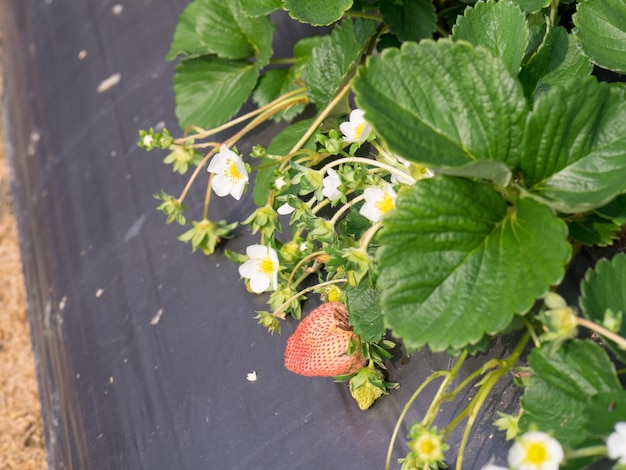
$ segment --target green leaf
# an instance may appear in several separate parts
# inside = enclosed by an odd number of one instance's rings
[[[282,6],[282,0],[241,0],[241,5],[244,12],[248,16],[255,17],[264,16],[268,15],[273,12],[280,9]]]
[[[225,122],[237,112],[254,88],[258,75],[258,68],[246,60],[236,61],[223,59],[213,56],[204,56],[199,58],[184,60],[177,66],[174,78],[174,88],[176,96],[176,113],[181,127],[196,126],[203,128],[212,128]]]
[[[314,119],[307,119],[292,124],[284,129],[274,137],[267,149],[267,154],[278,156],[284,156],[288,154],[293,146],[297,143],[311,125]],[[255,181],[253,189],[253,198],[256,205],[260,207],[264,206],[267,202],[271,186],[274,180],[274,172],[278,169],[280,162],[270,158],[263,158],[260,163],[260,169],[256,172]],[[302,148],[314,149],[316,144],[313,136]]]
[[[576,27],[574,33],[579,39],[583,52],[590,58],[592,62],[604,68],[623,73],[626,72],[626,3],[622,0],[587,0],[577,4],[577,11],[573,16],[573,20]]]
[[[261,78],[253,96],[254,102],[260,107],[267,104],[281,96],[302,86],[300,78],[303,69],[311,60],[312,50],[320,44],[322,37],[316,36],[304,38],[294,44],[293,51],[293,55],[295,59],[295,64],[288,69],[272,69],[267,71]],[[296,105],[277,114],[273,119],[277,121],[284,120],[291,121],[304,110],[304,105]]]
[[[522,63],[526,63],[530,57],[534,54],[544,41],[547,29],[549,25],[549,21],[543,13],[535,13],[527,16],[527,20],[529,35],[528,46]]]
[[[384,21],[392,32],[402,41],[418,41],[422,39],[431,38],[437,27],[437,18],[432,0],[381,0],[379,7]]]
[[[191,57],[214,54],[221,58],[230,59],[245,59],[255,56],[259,69],[267,64],[272,54],[272,43],[274,28],[268,18],[264,17],[253,18],[246,15],[241,6],[239,0],[196,0],[184,10],[179,19],[170,51],[166,58],[170,60],[181,54]]]
[[[522,147],[524,154],[521,164],[525,184],[535,193],[546,199],[552,207],[562,212],[571,213],[587,211],[606,204],[617,195],[626,192],[626,134],[623,129],[626,122],[626,100],[623,93],[591,78],[569,82],[564,86],[554,87],[538,98],[532,111],[529,115]]]
[[[359,240],[368,229],[371,228],[371,221],[360,214],[359,210],[363,203],[358,203],[351,207],[345,218],[340,221],[338,225],[339,232],[340,234],[353,240]]]
[[[514,2],[518,4],[523,11],[527,13],[535,13],[549,6],[552,0],[514,0]]]
[[[623,195],[618,196],[613,200],[606,205],[596,210],[595,212],[602,217],[610,219],[616,224],[621,226],[626,224],[626,194],[621,194]]]
[[[364,342],[376,342],[381,339],[385,331],[382,311],[379,302],[379,291],[363,286],[358,287],[346,289],[347,307],[350,314],[349,321],[355,332]]]
[[[490,0],[486,2],[477,2],[474,7],[468,7],[464,12],[463,16],[459,17],[452,31],[452,39],[457,40],[465,40],[476,46],[483,46],[494,55],[501,58],[512,75],[517,76],[528,44],[529,34],[525,16],[516,4],[505,1],[494,2]]]
[[[436,173],[473,178],[485,179],[493,182],[499,186],[505,187],[509,184],[512,177],[510,169],[502,162],[491,160],[477,160],[458,167],[439,167]]]
[[[370,57],[365,67],[360,68],[353,85],[359,107],[366,111],[366,118],[373,126],[377,134],[394,153],[434,169],[444,166],[461,166],[479,159],[491,159],[504,162],[512,169],[517,166],[526,110],[526,103],[520,83],[511,76],[501,60],[482,48],[476,49],[467,42],[435,41],[426,40],[418,44],[405,42],[400,50],[387,48],[380,57]]]
[[[626,339],[626,254],[622,253],[615,256],[611,260],[603,259],[596,264],[595,268],[587,271],[584,279],[581,283],[581,295],[579,303],[585,317],[594,322],[602,325],[606,310],[610,310],[615,314],[622,312],[621,328],[617,333]],[[612,342],[607,339],[607,344],[622,362],[626,363],[626,351],[620,349]]]
[[[574,221],[569,224],[570,237],[588,246],[598,245],[596,246],[606,246],[611,244],[618,237],[616,232],[620,227],[611,220],[603,217],[593,213]]]
[[[574,36],[568,34],[563,27],[554,27],[548,31],[541,46],[524,67],[520,73],[520,79],[523,83],[526,95],[531,98],[535,93],[539,94],[552,86],[563,83],[577,77],[584,77],[591,74],[593,67],[587,58],[581,54],[578,42]]]
[[[357,60],[361,57],[364,46],[374,30],[374,22],[358,20],[354,22],[350,20],[345,20],[333,29],[330,35],[324,37],[318,46],[313,49],[311,60],[305,67],[302,73],[302,77],[308,88],[310,100],[316,104],[319,109],[323,109],[333,98]]]
[[[536,299],[561,280],[571,251],[565,224],[547,207],[527,198],[519,198],[512,207],[489,185],[455,177],[437,176],[419,182],[412,188],[399,192],[396,208],[386,216],[380,239],[378,287],[381,291],[381,301],[387,325],[412,349],[427,344],[434,350],[463,347],[477,342],[486,334],[494,334],[506,328],[515,314],[527,312]]]
[[[269,70],[261,77],[253,95],[253,100],[258,107],[264,106],[283,95],[298,88],[295,77],[296,72],[294,68],[289,69],[275,69]],[[285,120],[290,121],[304,110],[304,104],[297,104],[282,111],[276,114],[271,118],[276,121]]]
[[[592,434],[600,438],[604,441],[607,435],[613,432],[615,424],[620,421],[624,421],[624,417],[626,417],[626,391],[623,390],[615,392],[611,392],[599,393],[591,397],[590,403],[585,412],[585,427]]]
[[[284,0],[283,8],[288,11],[290,16],[298,21],[318,26],[328,25],[337,21],[343,17],[344,12],[352,6],[353,0]]]
[[[589,439],[589,431],[586,427],[585,416],[589,406],[591,397],[602,392],[621,392],[621,386],[612,363],[604,350],[598,345],[591,341],[574,340],[563,344],[552,356],[547,352],[552,348],[535,348],[529,356],[529,364],[533,372],[528,386],[521,400],[521,404],[524,412],[520,420],[520,429],[527,432],[533,425],[550,434],[565,446],[573,446]]]
[[[286,83],[289,73],[289,69],[271,69],[264,73],[261,77],[253,95],[253,99],[257,106],[261,107],[269,103],[277,98],[281,95],[281,90]]]

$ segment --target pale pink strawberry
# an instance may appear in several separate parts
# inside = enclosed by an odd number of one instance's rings
[[[346,354],[351,339],[358,340],[348,322],[348,313],[346,308],[343,304],[336,302],[328,302],[315,309],[301,321],[296,330],[288,340],[285,353],[285,368],[297,374],[307,376],[333,376],[353,373],[365,365],[366,360],[358,347],[350,356]]]

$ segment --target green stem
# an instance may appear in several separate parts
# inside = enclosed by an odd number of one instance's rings
[[[425,388],[428,385],[434,380],[439,377],[450,375],[450,371],[437,371],[432,374],[422,383],[407,402],[404,407],[397,420],[388,448],[386,460],[385,470],[389,470],[391,458],[396,439],[401,425],[408,411],[413,403]]]
[[[231,146],[235,144],[240,138],[284,109],[291,107],[293,104],[301,101],[301,97],[294,97],[277,104],[274,106],[267,109],[261,113],[251,121],[241,130],[224,142]]]
[[[378,222],[370,227],[365,233],[362,237],[359,244],[361,248],[365,250],[369,245],[369,244],[376,233],[382,226],[383,224],[382,222]]]
[[[219,147],[215,147],[210,151],[206,154],[202,161],[198,165],[192,174],[187,183],[181,194],[177,200],[180,203],[182,203],[191,187],[198,175],[201,170],[211,157],[218,151]]]
[[[361,157],[347,157],[332,161],[327,164],[318,171],[325,173],[330,168],[346,163],[363,163],[367,165],[382,168],[386,170],[390,173],[394,174],[399,177],[412,180],[411,184],[415,183],[415,179],[409,174],[397,168],[387,164],[372,159]]]
[[[209,178],[208,180],[204,203],[203,218],[204,220],[208,220],[208,210],[211,198],[211,193],[213,177],[215,176],[215,173],[211,173]]]
[[[450,401],[454,399],[458,394],[462,390],[477,377],[482,374],[486,373],[485,366],[475,371],[471,374],[464,380],[451,392],[442,396],[440,402],[446,401]],[[496,367],[496,364],[493,364],[489,369]]]
[[[466,349],[460,356],[453,368],[449,372],[439,389],[426,412],[422,422],[425,426],[430,427],[434,421],[438,412],[440,403],[443,399],[445,391],[451,382],[456,376],[460,368],[468,356]]]
[[[469,440],[469,435],[480,410],[495,385],[516,363],[527,344],[531,336],[526,334],[516,347],[509,357],[503,361],[501,367],[487,374],[485,380],[481,385],[477,393],[470,403],[456,418],[468,416],[468,419],[460,445],[456,467],[457,470],[461,470],[463,459],[465,449]],[[451,424],[460,422],[455,418],[445,429],[448,434],[453,428]]]
[[[291,272],[287,282],[288,289],[291,285],[295,274],[302,265],[309,260],[317,257],[318,256],[325,254],[325,251],[321,250],[316,252],[315,252],[308,255],[302,258],[295,266]]]
[[[382,21],[382,17],[376,15],[359,12],[347,10],[344,15],[345,17],[360,18],[372,20],[377,21]]]
[[[581,317],[577,317],[576,321],[578,325],[582,326],[594,331],[608,339],[616,343],[621,350],[626,350],[626,339],[615,333],[591,321]]]
[[[307,293],[327,285],[335,284],[340,283],[344,283],[348,281],[347,279],[336,279],[320,283],[302,290],[290,298],[275,310],[273,313],[277,318],[284,319],[285,315],[283,311],[292,301]]]
[[[356,197],[347,203],[345,204],[339,209],[337,211],[330,220],[329,222],[334,226],[342,215],[357,203],[364,199],[365,198],[364,194]]]
[[[293,57],[291,58],[274,58],[270,59],[270,64],[279,65],[292,65],[297,63],[297,59]]]
[[[339,102],[350,91],[353,77],[350,78],[350,79],[318,116],[298,142],[294,146],[288,154],[292,154],[299,150],[316,131],[321,124],[332,111]]]
[[[550,10],[550,21],[553,26],[555,23],[557,13],[560,0],[553,0],[551,1]]]
[[[616,371],[616,373],[618,376],[621,375],[626,374],[626,368],[622,368],[624,369],[620,369]]]
[[[527,329],[527,331],[532,339],[535,346],[535,347],[539,348],[541,346],[541,342],[531,322],[530,321],[527,316],[524,316],[524,322]]]
[[[300,94],[297,98],[299,100],[306,100],[306,96],[304,93],[307,89],[303,87],[284,94],[266,105],[256,109],[246,114],[232,120],[227,123],[213,129],[201,131],[195,134],[175,140],[175,143],[183,143],[189,140],[201,139],[218,133],[247,120],[270,109],[271,109],[288,99]]]
[[[565,450],[565,459],[569,460],[588,457],[605,456],[607,455],[607,447],[603,445],[594,446],[575,450]]]
[[[326,199],[325,199],[320,202],[313,208],[311,210],[312,214],[316,214],[323,208],[329,204],[330,204],[330,200]],[[317,200],[314,196],[311,200],[307,201],[307,204],[311,204]]]

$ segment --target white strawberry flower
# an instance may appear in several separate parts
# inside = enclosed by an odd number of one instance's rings
[[[287,185],[287,183],[283,177],[280,177],[276,179],[274,183],[275,188],[280,191],[283,187]]]
[[[147,134],[143,137],[142,141],[143,145],[147,147],[150,147],[152,144],[154,140],[153,136],[149,134]]]
[[[326,197],[333,202],[339,200],[342,194],[338,189],[341,184],[340,178],[336,171],[331,168],[327,169],[327,176],[323,178],[322,183],[323,187],[322,191],[322,195]]]
[[[212,158],[207,171],[215,174],[212,185],[214,191],[220,198],[229,194],[237,200],[240,199],[248,182],[248,173],[245,165],[242,159],[233,151],[229,149],[226,145],[222,145],[218,153]]]
[[[412,446],[416,454],[419,461],[426,462],[436,462],[444,459],[443,449],[441,439],[438,435],[429,433],[424,433],[416,439]]]
[[[557,470],[564,457],[563,449],[559,442],[544,432],[536,431],[532,431],[524,434],[519,438],[511,448],[508,455],[508,461],[509,465],[512,470]]]
[[[426,178],[431,178],[434,176],[434,172],[428,168],[422,165],[414,163],[414,170],[418,171],[413,171],[405,177],[394,174],[391,175],[391,184],[398,184],[413,185],[416,179],[418,180]],[[398,163],[399,163],[409,170],[411,167],[411,162],[399,156],[393,155]],[[415,173],[419,174],[416,177]]]
[[[385,214],[395,207],[395,203],[397,198],[397,194],[390,183],[386,183],[382,188],[377,187],[367,188],[364,191],[365,202],[360,210],[360,214],[373,222],[380,222],[383,218]]]
[[[608,436],[607,443],[607,452],[610,459],[619,459],[617,464],[626,464],[626,422],[619,422],[615,424],[615,431]]]
[[[350,113],[349,120],[340,124],[340,129],[343,134],[343,140],[347,143],[363,143],[369,136],[373,128],[364,120],[364,111],[359,109],[355,109]]]
[[[272,290],[276,290],[279,265],[277,253],[273,248],[262,245],[257,244],[246,247],[246,254],[250,259],[239,267],[239,274],[243,277],[249,280],[250,287],[252,291],[258,294],[265,292],[271,286]]]
[[[286,215],[290,214],[295,211],[295,210],[296,209],[287,203],[282,204],[277,210],[278,215]]]

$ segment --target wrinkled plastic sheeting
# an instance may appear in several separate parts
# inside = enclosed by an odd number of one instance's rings
[[[396,419],[413,391],[435,370],[451,367],[449,356],[422,351],[389,364],[389,378],[403,385],[366,412],[358,410],[345,384],[334,384],[331,379],[298,377],[284,369],[282,356],[286,340],[296,323],[288,320],[281,335],[270,336],[253,319],[256,310],[265,310],[264,298],[247,293],[234,265],[220,252],[207,258],[176,240],[183,228],[165,224],[153,195],[162,190],[177,195],[185,183],[161,163],[164,154],[137,149],[138,130],[164,125],[177,133],[172,86],[174,64],[164,61],[184,0],[137,0],[117,4],[100,0],[6,0],[1,3],[5,87],[4,126],[15,197],[50,469],[382,469]],[[492,426],[494,411],[515,412],[518,390],[504,383],[478,420],[470,438],[464,468],[478,468],[489,461],[504,462],[507,446]],[[250,197],[238,203],[228,199],[215,200],[210,214],[214,219],[240,220],[254,208]],[[305,27],[276,14],[279,36],[275,44],[280,56],[290,56],[292,46]],[[393,454],[392,465],[407,452],[403,436],[409,423],[422,417],[437,387],[435,383],[409,411]],[[276,129],[269,125],[238,146],[243,151],[254,143],[267,144]],[[241,253],[255,238],[242,228],[239,236],[224,246]],[[461,395],[456,405],[442,407],[440,427],[471,398]],[[199,210],[204,198],[202,183],[190,197],[192,211]],[[468,359],[459,379],[463,379],[487,357]],[[503,358],[511,347],[505,341],[489,353]],[[461,432],[452,436],[450,457],[455,459]],[[256,371],[257,381],[247,381],[247,374]]]

